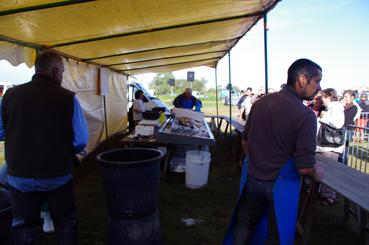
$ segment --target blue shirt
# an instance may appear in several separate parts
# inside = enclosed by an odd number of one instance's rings
[[[195,106],[192,100],[192,98],[188,99],[184,98],[182,101],[182,104],[183,108],[190,109],[191,109]]]
[[[24,192],[43,191],[47,191],[55,189],[63,185],[72,179],[72,174],[67,174],[69,175],[59,177],[42,179],[32,178],[14,177],[16,176],[7,175],[9,185],[16,189]],[[74,110],[72,119],[73,129],[73,144],[75,153],[79,153],[84,149],[88,142],[88,129],[86,121],[84,117],[82,109],[76,96],[74,96]],[[5,132],[3,127],[2,114],[2,106],[0,100],[0,139],[4,140]]]

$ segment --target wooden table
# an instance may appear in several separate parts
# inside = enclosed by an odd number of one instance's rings
[[[161,181],[164,181],[167,171],[169,163],[170,160],[173,153],[174,147],[174,145],[172,144],[167,143],[159,142],[153,137],[147,138],[134,138],[131,136],[135,133],[131,133],[127,135],[120,142],[124,143],[125,147],[130,147],[130,145],[134,147],[140,147],[138,146],[155,148],[160,147],[166,147],[167,151],[164,159],[164,163],[163,168],[161,174]]]
[[[367,230],[367,212],[369,209],[369,175],[352,168],[337,161],[330,159],[319,154],[317,154],[315,158],[321,162],[324,172],[324,176],[322,183],[328,186],[340,194],[346,199],[360,207],[360,232],[362,236]],[[303,206],[299,217],[305,216],[303,221],[299,218],[298,229],[302,234],[302,244],[307,244],[309,239],[309,234],[314,212],[314,207],[318,193],[318,184],[311,184],[309,191],[310,191],[306,198],[306,202],[303,201]],[[348,203],[345,200],[345,206],[344,221],[346,218],[349,210]]]

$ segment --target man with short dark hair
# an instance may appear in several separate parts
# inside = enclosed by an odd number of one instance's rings
[[[264,237],[257,236],[257,244],[293,244],[296,222],[300,181],[300,175],[307,175],[318,181],[322,180],[322,169],[315,161],[316,135],[317,122],[314,113],[302,104],[302,100],[312,99],[320,88],[320,82],[322,75],[322,69],[315,63],[306,59],[299,59],[292,64],[288,70],[288,79],[287,86],[280,91],[263,97],[254,103],[244,128],[242,143],[243,149],[248,157],[246,169],[247,175],[243,175],[241,179],[246,180],[236,211],[234,222],[234,229],[229,231],[225,244],[241,245],[248,244],[253,234],[261,234],[254,231],[261,221],[267,232]],[[267,222],[262,222],[263,217],[267,218]]]
[[[76,244],[77,234],[77,216],[73,193],[72,162],[76,154],[84,149],[88,141],[88,134],[87,125],[78,100],[74,93],[61,87],[64,69],[62,57],[52,51],[46,51],[37,57],[35,65],[36,72],[31,81],[8,90],[2,99],[0,122],[0,134],[5,132],[5,156],[8,167],[8,183],[10,187],[11,200],[13,216],[12,229],[13,240],[14,244],[34,244],[40,229],[40,213],[42,203],[46,201],[58,232],[60,244]]]

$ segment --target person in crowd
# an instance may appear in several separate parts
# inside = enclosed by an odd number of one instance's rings
[[[321,113],[320,118],[318,118],[319,126],[320,128],[322,123],[326,124],[336,129],[340,129],[344,126],[345,120],[344,108],[342,104],[338,100],[336,89],[328,88],[322,91],[322,99],[325,106],[326,110]],[[317,147],[317,153],[322,155],[328,158],[338,161],[340,154],[342,154],[344,149],[344,145],[334,147],[332,146],[322,146],[318,144]],[[322,199],[322,203],[329,205],[334,204],[336,197],[336,193],[330,188],[325,185],[321,186],[320,198]]]
[[[357,107],[354,103],[355,95],[354,91],[350,90],[346,90],[343,95],[344,113],[345,119],[344,123],[344,127],[346,127],[349,125],[355,125],[355,121],[354,120],[356,116],[357,118],[358,111],[359,111]]]
[[[312,104],[310,104],[310,108],[312,109],[316,116],[317,117],[319,117],[322,111],[325,109],[324,104],[322,100],[322,97],[321,92],[318,92],[314,97]]]
[[[367,93],[362,93],[360,96],[360,100],[359,105],[362,110],[363,113],[369,113],[369,102]],[[356,126],[363,127],[369,127],[369,124],[368,115],[361,115],[359,120],[358,121],[358,125]]]
[[[360,96],[360,100],[359,104],[360,108],[361,106],[362,112],[369,112],[369,106],[368,95],[366,93],[362,93]]]
[[[249,86],[240,99],[237,104],[238,105],[239,113],[239,120],[246,120],[248,114],[249,114],[252,105],[251,101],[252,101],[251,95],[252,97],[252,88],[250,87]]]
[[[267,240],[261,240],[263,235],[255,237],[257,244],[289,244],[285,241],[293,241],[297,215],[300,180],[300,175],[310,176],[317,181],[321,180],[323,175],[321,166],[315,159],[317,121],[313,112],[302,104],[302,100],[307,99],[311,100],[320,88],[320,82],[322,75],[321,67],[309,59],[298,59],[288,69],[287,86],[280,91],[263,97],[254,103],[245,125],[242,140],[242,146],[248,158],[243,167],[246,169],[241,177],[241,186],[243,186],[233,221],[230,226],[224,244],[245,245],[253,234],[260,234],[256,229],[261,221],[261,217],[266,214],[268,227],[266,236]],[[284,214],[283,218],[279,219],[281,212]],[[289,232],[279,233],[281,229]],[[288,203],[281,201],[288,198]]]
[[[253,88],[249,87],[245,90],[247,91],[241,90],[241,93],[242,95],[237,103],[238,109],[241,110],[241,106],[246,97],[251,95],[252,93],[252,89]]]
[[[202,107],[202,102],[194,96],[192,94],[192,89],[190,88],[186,88],[184,92],[176,97],[173,102],[173,104],[176,108],[193,109],[195,106],[195,111],[196,111],[200,112]]]
[[[143,112],[145,112],[145,108],[143,100],[144,94],[142,90],[137,90],[135,93],[135,100],[133,104],[133,117],[134,125],[137,125],[139,121],[141,121],[143,118]]]
[[[55,222],[60,244],[76,244],[78,222],[73,191],[72,162],[76,154],[83,151],[88,141],[88,131],[86,122],[78,100],[74,93],[61,86],[64,69],[63,58],[53,51],[45,51],[37,56],[35,64],[35,73],[31,81],[8,90],[3,97],[1,108],[0,126],[0,133],[5,133],[5,155],[8,171],[7,177],[11,200],[13,217],[12,228],[12,239],[14,244],[34,244],[39,232],[41,224],[40,219],[41,206],[46,200],[52,218]]]

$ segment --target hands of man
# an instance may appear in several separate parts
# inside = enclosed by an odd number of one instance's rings
[[[315,181],[320,182],[324,177],[324,171],[322,167],[322,165],[320,161],[316,161],[316,163],[314,165],[314,173],[315,173],[313,177]]]

